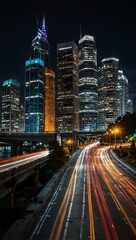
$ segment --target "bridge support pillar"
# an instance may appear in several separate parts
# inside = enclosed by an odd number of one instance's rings
[[[34,184],[37,188],[39,185],[39,171],[36,171],[34,177]]]
[[[73,139],[72,148],[72,152],[74,152],[76,150],[77,146],[76,133],[76,131],[73,131],[72,134],[72,141]]]
[[[10,206],[13,207],[14,207],[14,190],[12,190],[12,192],[10,194]]]
[[[13,187],[11,191],[7,196],[6,199],[7,197],[7,204],[8,206],[13,208],[14,206],[14,197],[15,187]]]
[[[37,187],[40,185],[39,178],[39,167],[37,166],[35,167],[34,180],[34,186]]]
[[[20,144],[18,147],[18,151],[19,155],[22,155],[23,153],[23,144]]]
[[[11,156],[17,156],[17,145],[12,145],[11,148]]]
[[[16,186],[16,180],[14,176],[7,184],[7,188],[10,188],[10,191],[8,195],[7,194],[8,200],[8,204],[10,207],[14,207],[14,194]]]
[[[16,145],[18,144],[15,144],[11,146],[11,156],[13,156],[22,155],[23,153],[23,148],[22,144]]]

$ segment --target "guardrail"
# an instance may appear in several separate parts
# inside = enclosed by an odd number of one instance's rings
[[[129,163],[125,163],[122,159],[117,156],[115,152],[111,149],[110,150],[110,154],[122,165],[130,172],[135,176],[136,176],[136,169],[128,164]]]

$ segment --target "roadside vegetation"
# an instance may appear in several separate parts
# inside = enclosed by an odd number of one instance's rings
[[[123,148],[119,148],[115,150],[116,154],[125,162],[136,168],[136,148],[131,147],[129,148],[121,147]]]
[[[68,148],[66,147],[60,146],[58,141],[55,141],[49,144],[49,160],[47,166],[41,170],[40,175],[40,181],[42,185],[46,184],[49,180],[59,169],[61,167],[65,164],[69,157],[70,153]]]
[[[116,153],[120,158],[134,167],[136,167],[136,112],[132,113],[126,113],[122,118],[121,116],[117,118],[115,124],[110,124],[107,130],[107,133],[110,134],[111,143],[114,143],[115,145],[115,133],[116,135],[116,141],[122,145],[122,146],[121,146],[115,150]],[[130,142],[130,147],[125,147],[124,148],[123,143]]]
[[[129,136],[135,133],[136,133],[136,112],[132,113],[128,113],[130,112],[127,113],[123,116],[121,118],[121,116],[116,119],[115,124],[111,123],[113,124],[110,124],[107,130],[108,132],[111,129],[116,129],[114,128],[120,129],[121,135],[124,136]]]

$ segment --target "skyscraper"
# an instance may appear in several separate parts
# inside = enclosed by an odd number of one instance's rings
[[[45,70],[45,101],[44,105],[45,109],[45,118],[44,131],[47,132],[54,132],[56,131],[56,127],[55,110],[55,78],[55,73],[51,70],[47,68]]]
[[[106,58],[101,61],[99,65],[98,72],[98,129],[102,131],[105,131],[110,123],[115,123],[116,118],[119,116],[119,89],[118,70],[118,64],[119,60],[116,58],[111,57],[113,58]]]
[[[122,70],[119,70],[118,72],[119,88],[119,116],[121,116],[126,115],[124,114],[128,111],[127,109],[127,105],[129,97],[128,84],[128,80],[124,75]]]
[[[133,100],[132,99],[128,99],[127,106],[127,112],[133,113]]]
[[[42,29],[37,28],[37,34],[35,38],[33,39],[31,47],[31,53],[30,58],[26,63],[26,75],[25,102],[25,132],[30,133],[43,133],[45,128],[45,106],[44,108],[45,100],[45,68],[49,68],[50,66],[50,46],[48,42],[47,37],[45,25],[45,19],[43,16],[43,20]]]
[[[25,116],[24,112],[24,108],[23,105],[20,106],[19,119],[19,132],[25,133],[24,132],[24,125],[25,127],[24,119],[25,121],[24,114]]]
[[[19,130],[19,116],[20,108],[19,110],[20,94],[20,85],[18,81],[14,79],[8,79],[2,83],[2,113],[1,126],[1,130],[5,132],[18,132]]]
[[[93,36],[86,35],[80,39],[79,42],[79,92],[80,106],[79,117],[80,131],[96,131],[97,127],[97,103],[98,99],[97,88],[97,59],[97,51],[95,42]]]
[[[78,114],[79,108],[78,87],[78,48],[74,41],[70,41],[70,42],[61,43],[57,45],[57,130],[61,132],[67,132],[78,131],[79,129],[79,112]]]
[[[37,58],[26,61],[26,83],[25,102],[25,132],[30,133],[43,133],[44,129],[44,84],[45,80],[44,73],[44,61],[39,58]]]

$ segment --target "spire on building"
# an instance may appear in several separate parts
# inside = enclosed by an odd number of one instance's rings
[[[36,27],[38,30],[38,15],[36,15]]]
[[[113,54],[112,52],[113,56],[113,58],[115,54],[114,53],[114,47],[113,50]]]
[[[41,36],[46,38],[47,39],[46,27],[45,22],[45,16],[43,15],[42,29],[41,30],[38,26],[38,34],[41,35]]]
[[[82,24],[80,22],[80,40],[82,37]]]
[[[46,35],[46,31],[45,20],[45,16],[43,15],[42,30]]]

